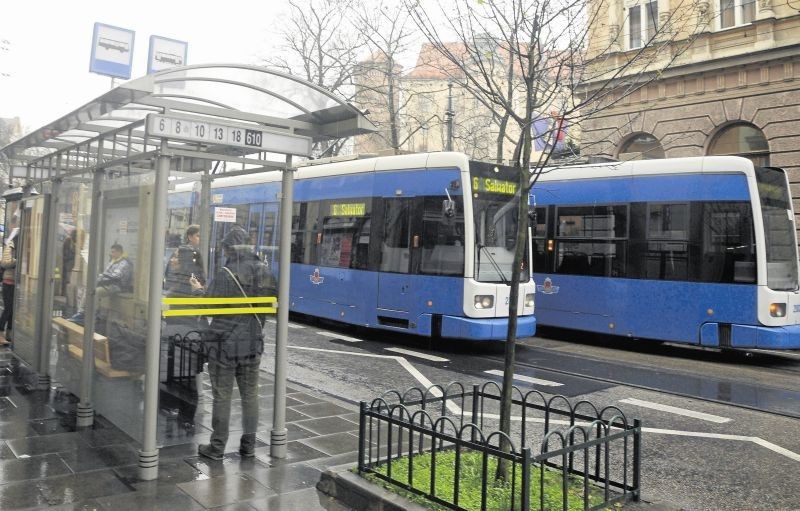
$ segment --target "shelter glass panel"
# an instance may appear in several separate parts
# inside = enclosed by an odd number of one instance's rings
[[[23,199],[18,205],[20,211],[18,235],[14,236],[10,233],[4,245],[4,251],[10,251],[16,259],[16,285],[13,324],[13,336],[16,354],[34,368],[38,367],[40,348],[38,337],[39,331],[38,317],[39,303],[43,289],[42,274],[45,255],[43,249],[46,236],[49,196],[41,196],[35,198]]]
[[[148,321],[147,314],[150,275],[154,272],[164,275],[164,262],[156,268],[150,268],[152,230],[154,210],[154,172],[131,174],[111,170],[103,184],[103,200],[99,230],[101,237],[98,277],[95,285],[95,364],[94,403],[98,412],[120,427],[133,438],[140,439],[143,432],[141,406],[142,398],[140,378],[144,372],[145,348]]]
[[[83,326],[75,321],[71,321],[85,303],[91,224],[91,205],[93,185],[91,174],[65,177],[58,188],[58,195],[53,207],[57,208],[55,214],[58,225],[55,231],[55,258],[52,324],[55,346],[51,359],[51,373],[58,382],[75,395],[80,395],[80,379],[83,343]]]

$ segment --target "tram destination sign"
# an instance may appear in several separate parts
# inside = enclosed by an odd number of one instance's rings
[[[146,131],[148,137],[157,137],[211,144],[250,148],[261,151],[302,156],[307,156],[311,155],[312,140],[308,137],[282,132],[258,129],[251,126],[212,122],[206,119],[160,114],[147,114]]]

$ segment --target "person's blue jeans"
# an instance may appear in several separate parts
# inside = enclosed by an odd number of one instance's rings
[[[241,399],[242,423],[242,433],[240,449],[252,451],[255,446],[255,434],[257,430],[259,413],[258,406],[258,390],[260,359],[260,354],[253,357],[238,361],[221,361],[214,358],[209,358],[208,365],[213,398],[212,417],[212,433],[210,441],[211,447],[218,453],[224,453],[230,429],[231,400],[234,378],[238,386]]]

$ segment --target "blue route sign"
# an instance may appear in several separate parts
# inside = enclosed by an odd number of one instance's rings
[[[95,22],[94,27],[90,66],[90,72],[126,79],[130,78],[131,74],[135,31]]]

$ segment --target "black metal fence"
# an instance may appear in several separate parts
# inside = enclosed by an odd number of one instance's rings
[[[169,337],[167,347],[167,366],[164,384],[184,388],[194,391],[194,387],[196,375],[203,370],[203,366],[207,358],[200,332],[196,331],[189,331],[183,335],[175,334]]]
[[[558,395],[549,398],[535,390],[524,393],[514,386],[512,401],[512,430],[509,436],[499,431],[500,386],[493,381],[467,390],[459,383],[452,383],[445,387],[435,385],[426,389],[412,388],[404,393],[390,391],[369,403],[361,401],[358,469],[450,509],[460,510],[477,509],[486,510],[490,503],[489,491],[495,484],[495,474],[491,467],[503,462],[509,467],[506,488],[509,499],[502,510],[601,509],[619,502],[638,501],[640,496],[641,424],[637,418],[630,422],[619,408],[612,406],[600,409],[585,399],[572,404],[566,397]],[[460,503],[465,467],[463,461],[466,454],[480,457],[479,483],[481,487],[479,502]],[[440,476],[443,466],[436,459],[449,453],[448,464],[453,476]],[[561,492],[545,491],[546,480],[561,482]],[[426,471],[423,478],[425,487],[415,484],[420,471]],[[470,468],[470,476],[474,486],[475,470]],[[442,491],[442,479],[446,479],[446,491]]]

